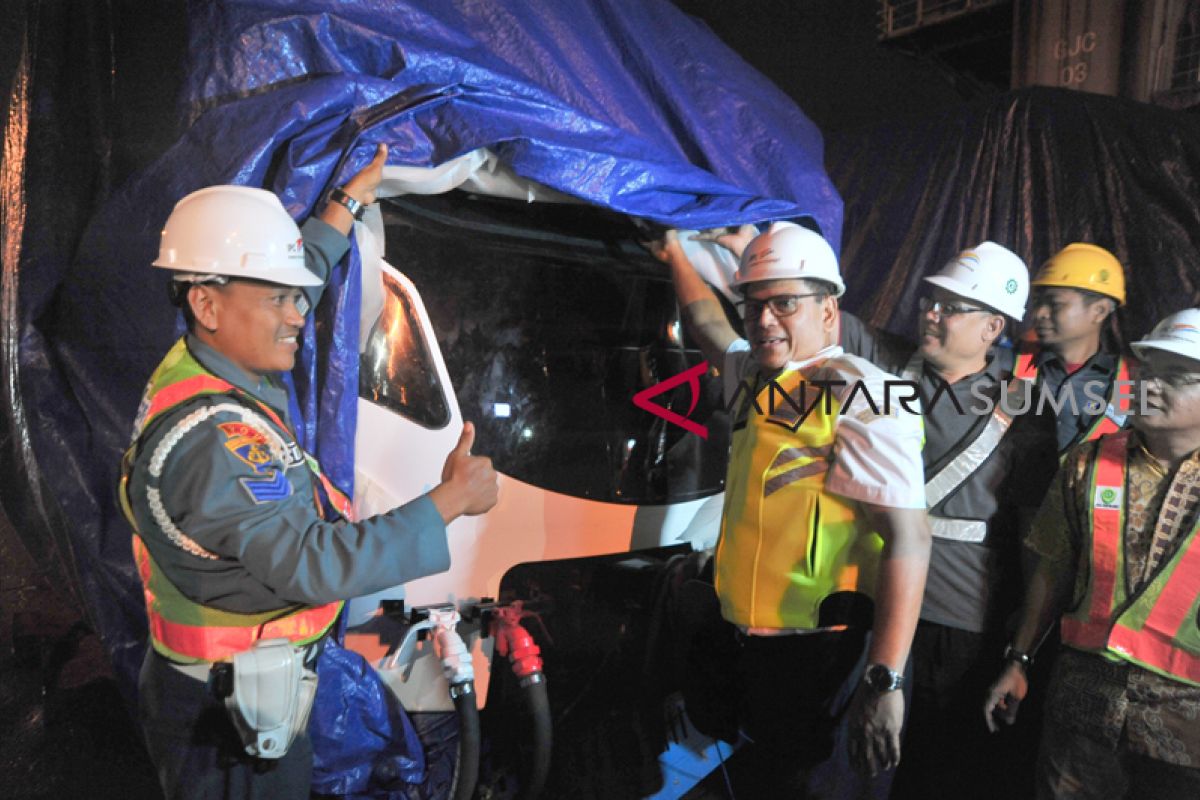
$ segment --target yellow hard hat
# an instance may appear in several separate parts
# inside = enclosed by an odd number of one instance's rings
[[[1071,243],[1045,262],[1032,282],[1033,286],[1076,288],[1101,294],[1115,299],[1120,305],[1124,305],[1126,300],[1124,271],[1120,263],[1112,253],[1096,245],[1084,243]]]

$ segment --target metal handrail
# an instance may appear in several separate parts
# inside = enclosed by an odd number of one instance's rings
[[[878,31],[880,40],[889,38],[918,29],[924,26],[1008,2],[1011,0],[880,0],[878,16]]]

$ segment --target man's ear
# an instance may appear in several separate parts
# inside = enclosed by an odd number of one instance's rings
[[[839,307],[838,298],[831,294],[825,296],[822,302],[822,323],[823,329],[827,332],[831,332],[838,329],[839,317]]]
[[[189,288],[186,298],[197,324],[209,333],[215,333],[218,328],[218,316],[219,298],[216,287],[208,284],[194,284]]]
[[[1114,313],[1116,309],[1116,305],[1115,301],[1109,298],[1101,298],[1091,303],[1088,307],[1088,315],[1094,325],[1102,325],[1108,317]]]
[[[992,314],[982,329],[982,337],[985,343],[990,346],[1000,338],[1004,331],[1006,324],[1006,318],[998,314]]]

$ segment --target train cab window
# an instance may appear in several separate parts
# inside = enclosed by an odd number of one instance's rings
[[[392,198],[383,203],[387,259],[420,289],[464,418],[477,424],[477,451],[491,456],[498,470],[524,482],[572,496],[620,503],[657,504],[700,498],[722,491],[729,436],[717,380],[702,380],[698,399],[685,384],[655,399],[710,430],[706,439],[632,405],[632,395],[702,362],[700,351],[685,341],[668,271],[635,243],[642,236],[627,218],[585,205],[533,204],[455,192],[437,196]]]
[[[360,396],[402,415],[427,428],[439,430],[450,422],[449,406],[431,352],[416,314],[414,299],[403,284],[384,274],[384,308],[373,326],[360,361]]]

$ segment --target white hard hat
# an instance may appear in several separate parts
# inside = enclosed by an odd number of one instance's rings
[[[1011,251],[993,242],[985,241],[975,247],[962,251],[934,275],[924,278],[926,282],[941,287],[961,296],[984,304],[1017,321],[1023,320],[1029,289],[1029,272],[1023,260]]]
[[[1139,358],[1145,358],[1145,350],[1161,350],[1177,354],[1200,362],[1200,309],[1191,308],[1170,315],[1157,324],[1145,338],[1130,344],[1134,352]]]
[[[222,185],[201,189],[186,196],[177,203],[161,233],[160,250],[154,266],[175,271],[177,280],[193,282],[215,276],[254,279],[290,286],[317,286],[323,282],[305,267],[303,240],[298,227],[273,193],[262,189],[231,185]]]
[[[731,284],[738,289],[749,283],[783,279],[804,279],[824,281],[834,287],[834,296],[839,297],[845,292],[845,286],[840,274],[837,258],[828,242],[818,233],[789,222],[773,222],[767,230],[752,240],[742,255],[739,267]]]

